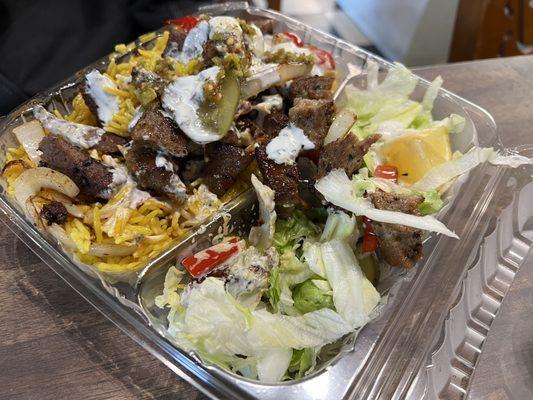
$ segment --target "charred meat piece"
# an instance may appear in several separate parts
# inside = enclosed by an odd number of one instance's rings
[[[181,27],[173,24],[169,24],[164,28],[169,31],[169,37],[166,52],[173,51],[181,51],[188,33]]]
[[[43,138],[39,146],[39,150],[43,153],[41,157],[41,164],[58,171],[66,175],[72,179],[80,189],[80,193],[89,196],[99,198],[109,198],[111,194],[110,187],[113,181],[113,174],[108,168],[98,161],[92,158],[60,137],[50,135]]]
[[[276,211],[280,217],[288,217],[293,210],[295,205],[300,202],[300,198],[298,190],[299,178],[299,172],[296,164],[289,165],[285,164],[278,164],[274,161],[269,159],[264,146],[260,146],[255,149],[255,156],[265,184],[275,191],[275,195]]]
[[[299,194],[304,203],[312,207],[322,207],[321,197],[314,187],[317,177],[317,165],[309,158],[301,155],[297,160],[297,164],[300,178],[299,183]]]
[[[167,159],[145,143],[141,141],[134,141],[131,147],[125,155],[126,166],[138,184],[141,189],[153,192],[159,195],[165,195],[180,202],[186,199],[186,190],[185,186],[174,170],[175,166]]]
[[[289,117],[281,111],[276,110],[269,114],[265,115],[263,122],[263,130],[266,135],[273,137],[277,135],[281,130],[289,124]]]
[[[263,34],[273,34],[273,32],[276,21],[266,18],[258,18],[254,19],[251,19],[247,22],[256,26],[261,30]]]
[[[293,100],[299,97],[309,99],[331,99],[332,95],[332,87],[334,79],[333,77],[317,76],[310,76],[308,77],[300,77],[293,80],[290,86],[289,93],[290,98]]]
[[[106,154],[115,154],[120,153],[118,146],[124,146],[128,141],[127,139],[109,132],[105,132],[102,136],[100,140],[93,148],[101,153]]]
[[[253,154],[248,153],[239,147],[219,142],[214,142],[206,145],[205,152],[207,160],[203,173],[203,178],[210,191],[214,193],[218,196],[222,196],[230,187],[234,185],[237,180],[239,174],[244,171],[253,159]]]
[[[324,146],[320,154],[318,173],[318,179],[324,176],[334,169],[343,169],[350,178],[361,166],[363,160],[363,156],[367,153],[372,144],[379,140],[380,134],[374,134],[369,136],[363,140],[359,140],[355,134],[348,133],[344,138],[340,138]]]
[[[159,98],[161,97],[166,86],[167,82],[158,75],[150,71],[143,68],[134,67],[131,74],[132,81],[131,82],[136,89],[141,92],[149,88],[153,89],[156,93]]]
[[[199,157],[195,156],[185,160],[181,165],[180,172],[182,178],[185,183],[189,184],[201,177],[205,165],[204,156]]]
[[[322,145],[325,137],[333,120],[335,112],[335,106],[332,100],[314,100],[298,98],[294,101],[294,105],[289,111],[289,120],[304,131],[305,135],[315,144],[316,149],[319,149]]]
[[[67,220],[68,213],[66,208],[61,202],[57,201],[51,201],[43,206],[42,211],[41,209],[40,215],[46,222],[49,226],[53,223],[62,224]]]
[[[163,150],[176,157],[182,157],[187,155],[187,138],[182,134],[178,130],[170,119],[165,117],[159,110],[149,110],[144,113],[134,127],[131,134],[134,141],[145,141],[144,145]]]
[[[397,224],[373,222],[372,225],[378,241],[378,247],[381,254],[385,261],[390,265],[405,268],[412,268],[422,256],[423,249],[422,240],[422,230]],[[396,211],[416,215],[420,215],[418,207],[423,201],[423,197],[416,195],[404,195],[377,191],[374,193],[370,194],[370,199],[376,208],[382,210]]]
[[[229,130],[225,137],[221,141],[224,143],[234,145],[232,146],[245,147],[254,144],[256,141],[260,143],[264,140],[265,134],[261,128],[253,122],[250,118],[245,117],[235,122],[235,128]]]
[[[98,125],[101,126],[101,122],[98,117],[98,107],[94,99],[90,94],[88,88],[87,81],[85,80],[84,82],[80,84],[80,86],[79,93],[80,93],[82,97],[84,102],[91,112],[96,118],[97,122]]]
[[[216,46],[216,42],[213,40],[208,40],[204,43],[203,47],[203,51],[202,56],[205,61],[209,61],[213,58],[218,56],[218,51]]]

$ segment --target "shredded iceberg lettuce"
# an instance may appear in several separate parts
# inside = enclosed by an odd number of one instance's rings
[[[344,171],[340,170],[333,170],[327,175],[316,182],[315,187],[324,197],[328,201],[333,204],[346,210],[350,211],[356,215],[363,215],[375,221],[402,225],[443,234],[451,237],[458,238],[458,236],[447,228],[443,223],[428,215],[424,216],[417,216],[399,212],[376,209],[368,200],[357,195],[350,180]]]
[[[249,235],[249,239],[252,244],[260,250],[264,250],[271,246],[274,236],[276,219],[277,215],[275,210],[274,195],[274,191],[267,186],[260,182],[254,174],[251,174],[251,181],[257,195],[259,206],[259,216],[262,223],[260,226],[251,228]]]
[[[288,250],[292,250],[300,246],[303,239],[310,239],[317,238],[320,233],[320,229],[314,224],[300,211],[296,209],[288,219],[277,219],[273,243],[274,247],[281,253]]]
[[[486,162],[497,165],[505,165],[514,168],[526,164],[533,164],[533,160],[523,156],[517,155],[501,155],[492,148],[484,148],[474,147],[464,155],[439,165],[428,171],[425,176],[411,186],[412,189],[417,190],[429,191],[438,189],[455,178],[471,170],[480,164]]]

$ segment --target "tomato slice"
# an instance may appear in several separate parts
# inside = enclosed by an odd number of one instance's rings
[[[325,64],[328,69],[336,70],[335,69],[336,67],[334,59],[331,53],[325,50],[314,47],[310,48],[310,50],[317,56],[319,60],[318,64],[322,65]]]
[[[185,16],[180,18],[172,19],[165,21],[165,25],[176,25],[181,26],[184,30],[188,32],[192,29],[198,24],[199,20],[197,17],[190,15],[189,16]]]
[[[362,217],[364,228],[364,232],[361,250],[363,253],[372,252],[376,251],[378,246],[377,237],[374,232],[371,222],[373,222],[368,218],[364,216]]]
[[[231,240],[217,244],[201,251],[182,260],[182,264],[193,277],[196,278],[202,277],[210,272],[234,255],[240,251],[240,247],[237,243],[238,239],[233,237]]]
[[[302,47],[304,44],[304,43],[297,34],[295,34],[291,32],[283,32],[282,34],[287,37],[298,47]]]
[[[390,180],[394,181],[396,184],[398,181],[398,170],[396,167],[389,165],[379,165],[375,168],[373,176],[378,178]]]

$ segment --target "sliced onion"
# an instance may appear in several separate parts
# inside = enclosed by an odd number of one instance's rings
[[[112,244],[97,243],[93,243],[90,247],[88,254],[92,256],[102,257],[111,256],[115,256],[122,257],[130,255],[134,253],[138,246],[134,245]]]
[[[17,160],[13,160],[8,162],[3,168],[2,170],[2,174],[5,175],[10,173],[12,169],[18,168],[22,168],[24,170],[28,169],[31,167],[22,160],[18,159]]]
[[[66,202],[62,202],[62,203],[65,207],[68,213],[73,216],[82,219],[80,218],[84,218],[85,214],[81,208],[71,203]]]
[[[25,214],[32,223],[35,226],[40,230],[44,230],[44,225],[40,216],[33,202],[33,198],[28,198],[25,204],[24,210]]]
[[[355,123],[357,118],[354,112],[344,107],[336,116],[328,131],[327,135],[324,141],[324,145],[335,141],[340,138],[344,137],[346,133],[350,130]]]
[[[22,125],[12,130],[19,142],[23,147],[31,161],[33,162],[35,166],[39,164],[41,156],[41,153],[38,149],[41,141],[45,135],[44,131],[41,125],[38,120],[33,120]]]
[[[76,250],[77,248],[74,242],[63,228],[59,224],[53,223],[45,228],[61,245],[67,249],[72,250]]]
[[[122,257],[130,255],[134,253],[138,246],[134,245],[92,243],[87,254],[91,256],[101,257],[114,256]],[[48,231],[62,246],[69,250],[73,251],[77,249],[76,245],[74,242],[63,228],[57,224],[54,223],[46,227]]]
[[[312,66],[307,64],[300,63],[294,64],[282,64],[276,65],[258,72],[247,79],[241,86],[241,99],[246,99],[256,95],[261,92],[273,86],[277,86],[295,78],[308,75],[311,72]]]
[[[44,167],[36,167],[38,168],[29,169],[23,172],[14,182],[14,194],[15,198],[21,207],[25,207],[26,201],[37,194],[42,189],[51,189],[63,194],[71,198],[77,197],[79,189],[75,183],[67,176],[57,171]]]

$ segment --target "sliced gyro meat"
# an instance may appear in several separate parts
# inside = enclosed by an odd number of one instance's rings
[[[289,97],[293,100],[299,97],[309,99],[324,99],[328,100],[332,98],[332,88],[334,80],[334,77],[318,76],[310,76],[308,77],[300,77],[293,80],[289,89]]]
[[[67,220],[68,212],[64,204],[58,201],[52,201],[45,204],[40,212],[40,216],[46,221],[47,225],[54,223],[61,225]]]
[[[222,196],[235,184],[240,173],[244,171],[253,160],[253,155],[238,147],[232,145],[219,142],[214,142],[206,146],[205,150],[207,161],[203,173],[203,179],[210,191],[214,193],[218,196]]]
[[[289,118],[286,114],[281,111],[276,110],[265,116],[263,120],[263,130],[267,136],[268,135],[272,137],[276,135],[284,128],[289,125]]]
[[[231,128],[227,135],[221,140],[221,142],[235,146],[242,147],[246,147],[252,145],[256,142],[261,143],[262,140],[264,140],[265,134],[262,129],[249,118],[243,117],[235,122],[235,126]]]
[[[200,21],[197,25],[188,32],[178,26],[169,26],[169,42],[165,51],[166,55],[185,64],[195,59],[199,59],[202,57],[203,47],[209,37],[209,24],[205,21]]]
[[[142,141],[133,141],[132,146],[125,155],[126,165],[129,171],[136,181],[141,189],[153,192],[159,195],[167,196],[179,202],[183,202],[186,198],[186,188],[180,178],[175,171],[177,167],[164,154],[147,145]]]
[[[255,156],[265,184],[275,191],[276,212],[282,217],[287,217],[294,210],[294,206],[300,202],[300,198],[298,190],[299,174],[297,164],[286,165],[288,164],[278,164],[273,160],[268,157],[265,146],[260,146],[255,149]]]
[[[335,104],[330,100],[316,100],[297,98],[294,103],[294,105],[289,111],[289,120],[304,131],[305,135],[314,143],[317,149],[321,148],[327,134],[335,113]]]
[[[318,179],[324,176],[334,169],[343,169],[350,178],[361,166],[363,161],[363,157],[368,151],[371,145],[379,140],[380,134],[374,134],[367,137],[363,140],[359,140],[355,134],[349,133],[343,138],[338,139],[333,142],[326,144],[322,149],[319,160]]]
[[[105,166],[100,162],[92,158],[79,149],[60,137],[53,135],[49,135],[42,140],[39,149],[42,153],[41,164],[62,173],[72,179],[80,189],[80,193],[91,197],[107,199],[111,197],[112,191],[115,184],[112,171]]]
[[[102,136],[100,141],[94,146],[92,148],[103,154],[120,154],[119,146],[123,146],[127,144],[128,139],[117,135],[110,132],[105,132]]]
[[[133,128],[131,135],[134,141],[144,141],[144,144],[167,152],[176,157],[182,157],[187,155],[187,138],[178,130],[170,119],[164,116],[160,110],[149,110],[144,113]]]
[[[108,125],[114,116],[119,110],[119,101],[118,97],[106,90],[106,88],[117,89],[116,85],[110,78],[96,70],[93,70],[86,75],[84,84],[81,93],[86,104],[99,121],[104,127]]]
[[[61,136],[71,144],[86,149],[91,148],[99,143],[105,133],[103,129],[96,127],[71,122],[58,118],[40,105],[36,105],[33,109],[33,113],[36,119],[40,121],[44,128],[54,135]]]
[[[167,48],[165,50],[165,55],[173,58],[182,51],[187,34],[188,34],[183,27],[173,24],[169,24],[164,28],[169,32],[169,36],[167,44]]]
[[[378,249],[384,260],[390,265],[405,268],[412,268],[423,255],[422,234],[422,230],[397,224],[382,223],[373,221],[372,225],[378,241]],[[377,191],[369,195],[372,202],[377,209],[401,212],[414,215],[420,215],[418,207],[424,200],[422,196],[414,195],[406,195]]]

